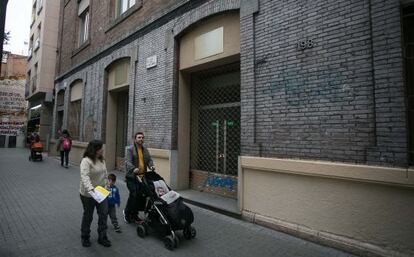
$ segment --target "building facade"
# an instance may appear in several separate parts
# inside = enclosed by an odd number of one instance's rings
[[[30,28],[30,38],[28,54],[28,59],[27,76],[28,82],[26,86],[26,92],[25,96],[29,103],[29,118],[27,128],[27,133],[37,132],[40,136],[41,140],[46,144],[51,135],[50,134],[52,122],[54,81],[56,60],[59,14],[59,1],[47,0],[33,0],[32,7],[32,16]]]
[[[125,145],[130,144],[135,131],[143,131],[158,170],[174,189],[190,188],[237,199],[240,211],[246,219],[306,238],[363,254],[385,256],[413,254],[414,201],[413,144],[412,79],[413,1],[350,1],[192,0],[161,1],[119,0],[103,1],[85,0],[62,0],[52,134],[55,139],[60,129],[67,128],[74,138],[72,160],[78,162],[88,141],[97,138],[105,141],[105,156],[108,167],[122,169]]]
[[[1,64],[0,83],[0,148],[6,148],[25,147],[25,134],[24,132],[27,121],[27,103],[24,96],[25,94],[27,56],[18,55],[7,52],[3,52]]]

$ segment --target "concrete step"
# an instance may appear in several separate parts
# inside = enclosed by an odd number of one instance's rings
[[[199,206],[203,208],[209,209],[216,212],[240,219],[241,217],[241,213],[238,207],[237,200],[235,199],[221,196],[210,193],[202,192],[194,190],[189,189],[185,190],[180,190],[176,191],[184,198],[184,201],[194,205]]]

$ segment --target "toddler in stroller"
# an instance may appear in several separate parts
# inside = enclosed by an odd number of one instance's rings
[[[40,137],[37,135],[35,135],[30,145],[30,152],[29,161],[34,161],[38,160],[42,161],[43,144],[40,141]]]
[[[194,217],[192,211],[188,206],[184,204],[183,200],[178,193],[171,190],[166,184],[161,176],[152,170],[151,172],[146,172],[142,180],[143,188],[143,194],[147,197],[147,201],[145,210],[146,218],[143,223],[139,224],[137,228],[137,235],[143,238],[148,234],[149,229],[153,230],[161,236],[164,240],[164,244],[167,249],[172,250],[178,246],[179,240],[175,232],[179,230],[182,230],[184,238],[191,239],[196,236],[196,230],[191,225],[194,220]]]

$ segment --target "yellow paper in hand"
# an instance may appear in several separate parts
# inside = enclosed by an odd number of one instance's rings
[[[110,192],[101,186],[97,186],[94,190],[96,191],[94,192],[98,192],[100,193],[106,198],[109,194]]]
[[[94,191],[89,192],[90,195],[99,203],[100,203],[108,196],[110,192],[104,188],[100,186],[97,186],[94,190]]]

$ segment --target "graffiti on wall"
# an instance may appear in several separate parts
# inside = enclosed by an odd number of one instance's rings
[[[234,178],[228,176],[216,175],[208,175],[205,180],[203,184],[203,187],[209,187],[218,188],[216,187],[226,188],[230,191],[235,191],[234,186],[237,182]]]

